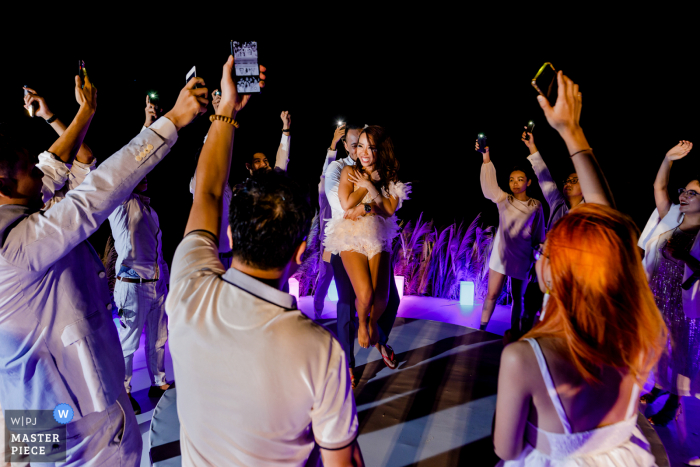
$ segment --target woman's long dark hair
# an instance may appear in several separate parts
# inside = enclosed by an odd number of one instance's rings
[[[369,144],[377,149],[374,166],[380,177],[380,181],[375,183],[375,185],[388,187],[389,183],[398,181],[397,175],[400,165],[395,155],[393,143],[387,131],[382,127],[375,125],[365,127],[359,136],[366,133]],[[359,166],[363,166],[358,156],[357,162]]]

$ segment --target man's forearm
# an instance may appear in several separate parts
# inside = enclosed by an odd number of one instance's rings
[[[92,152],[87,145],[83,143],[78,150],[76,157],[76,161],[89,165],[93,163],[94,157]],[[61,120],[57,118],[50,125],[54,130],[60,136],[65,132],[66,128],[65,124]]]
[[[59,159],[65,163],[71,163],[82,144],[94,114],[91,110],[81,107],[71,123],[67,128],[61,123],[57,126],[51,125],[57,133],[61,131],[58,138],[49,149],[49,152],[56,155]],[[89,162],[82,161],[80,162],[91,163],[91,159]],[[59,122],[56,119],[55,123]]]

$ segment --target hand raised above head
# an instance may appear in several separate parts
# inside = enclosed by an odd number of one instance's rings
[[[146,96],[145,119],[144,126],[149,127],[157,119],[156,106],[151,102],[148,93]]]
[[[97,88],[92,83],[85,69],[84,70],[84,85],[83,83],[78,75],[75,76],[75,94],[76,100],[82,109],[94,113],[96,110],[96,100]]]
[[[525,131],[522,134],[521,139],[525,144],[528,148],[536,147],[535,146],[534,137],[532,133]],[[527,130],[527,126],[523,127]]]
[[[689,153],[693,146],[692,142],[684,140],[682,140],[675,146],[668,151],[665,157],[671,161],[679,160],[683,158]]]
[[[37,108],[35,111],[34,115],[42,118],[47,119],[54,115],[49,109],[43,97],[37,95],[36,91],[25,86],[22,88],[29,93],[24,95],[24,105],[25,109],[29,110],[29,106],[36,102]]]
[[[239,95],[232,74],[233,67],[235,62],[234,58],[231,54],[224,65],[221,82],[221,90],[222,94],[218,112],[219,114],[234,118],[237,113],[245,107],[250,99],[251,95]],[[262,89],[265,85],[265,74],[266,68],[260,64],[259,68],[261,72],[259,76],[260,82],[259,84]]]
[[[283,111],[280,116],[281,119],[283,123],[283,129],[290,129],[291,121],[291,114],[287,111]]]
[[[557,99],[553,108],[544,96],[538,95],[537,98],[540,105],[543,110],[549,124],[561,134],[564,132],[572,133],[580,129],[580,117],[582,105],[582,94],[579,90],[579,86],[566,76],[565,76],[561,70],[557,72],[558,93]]]
[[[193,77],[180,92],[173,108],[165,115],[176,127],[178,131],[193,121],[196,116],[205,112],[209,102],[207,98],[208,94],[208,89],[204,87],[205,83],[203,79],[198,77]],[[194,88],[198,84],[203,87]]]
[[[479,144],[478,139],[476,140],[475,149],[476,151],[481,153]],[[489,153],[489,148],[490,147],[486,146],[483,153],[484,155],[488,155]]]
[[[213,91],[212,96],[212,104],[215,114],[217,111],[221,101],[221,92],[217,89]]]

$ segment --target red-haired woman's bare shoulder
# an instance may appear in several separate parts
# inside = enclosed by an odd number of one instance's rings
[[[503,351],[501,358],[501,369],[506,368],[515,373],[526,374],[533,366],[536,367],[538,362],[530,344],[525,341],[517,341],[506,346]]]

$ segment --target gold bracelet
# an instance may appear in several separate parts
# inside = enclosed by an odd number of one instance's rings
[[[226,123],[232,124],[235,128],[239,128],[239,124],[233,118],[221,115],[211,115],[209,119],[212,123],[216,120],[222,121]]]

